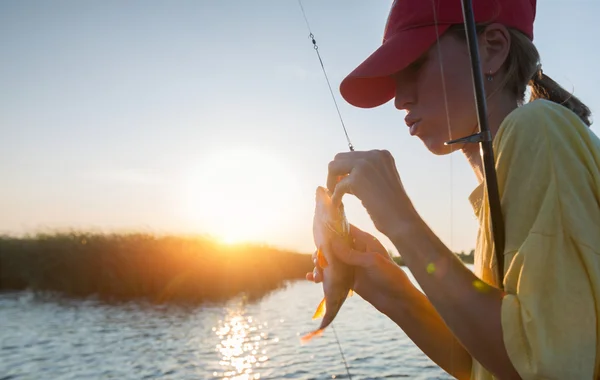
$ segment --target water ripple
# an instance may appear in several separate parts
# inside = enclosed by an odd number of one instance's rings
[[[77,301],[57,300],[25,292],[0,295],[0,380],[50,378],[59,380],[116,378],[123,379],[206,379],[241,380],[268,379],[344,379],[349,378],[331,327],[323,336],[305,345],[300,345],[300,336],[318,326],[319,321],[313,321],[311,317],[322,296],[321,288],[307,282],[299,282],[266,297],[256,304],[248,304],[241,300],[234,300],[225,304],[192,308],[154,306],[137,303],[106,305],[93,300]],[[392,321],[378,312],[357,295],[348,299],[333,323],[353,379],[451,379],[448,375],[427,358]]]

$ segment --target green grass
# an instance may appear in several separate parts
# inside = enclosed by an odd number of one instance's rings
[[[256,299],[285,285],[286,281],[304,278],[305,273],[313,269],[311,256],[260,245],[247,245],[228,246],[204,237],[165,236],[161,237],[145,234],[96,234],[74,233],[41,234],[24,238],[0,237],[0,289],[5,291],[26,289],[54,292],[70,297],[85,297],[94,295],[106,300],[126,300],[142,298],[158,303],[171,302],[197,303],[208,301],[220,301],[242,294],[251,299]]]

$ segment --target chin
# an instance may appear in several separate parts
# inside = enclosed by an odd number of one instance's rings
[[[451,153],[459,149],[459,148],[455,146],[445,145],[445,140],[443,140],[432,138],[421,138],[423,143],[429,151],[436,155],[446,155]]]

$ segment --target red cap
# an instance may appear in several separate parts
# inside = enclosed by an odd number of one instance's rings
[[[394,0],[386,23],[382,45],[341,82],[340,91],[345,100],[356,107],[370,108],[382,105],[395,97],[395,84],[391,76],[409,65],[427,51],[451,25],[463,23],[462,0]],[[536,10],[536,0],[472,0],[474,18],[476,23],[495,22],[520,30],[533,40],[533,26]]]

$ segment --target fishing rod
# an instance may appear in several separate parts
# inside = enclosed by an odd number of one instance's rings
[[[484,180],[486,184],[490,208],[492,232],[498,271],[499,287],[503,289],[505,231],[495,167],[492,139],[487,116],[487,107],[482,74],[480,64],[480,59],[475,22],[471,0],[462,0],[462,8],[467,42],[470,56],[473,82],[476,100],[477,116],[479,132],[472,135],[446,142],[446,145],[457,143],[481,143],[481,153],[484,166]]]

